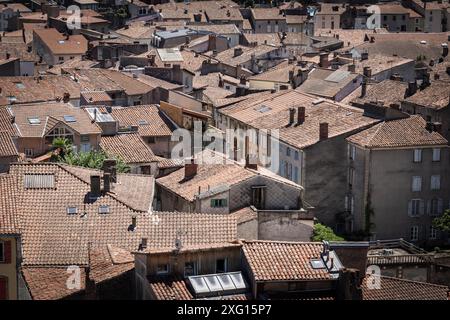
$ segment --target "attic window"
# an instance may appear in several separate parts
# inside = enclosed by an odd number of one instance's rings
[[[66,208],[67,214],[71,215],[79,213],[78,212],[77,207],[73,206],[70,206]]]
[[[16,82],[15,84],[18,89],[25,89],[25,85],[21,82]]]
[[[272,110],[272,108],[265,105],[262,105],[256,108],[255,109],[255,110],[260,112],[263,113],[267,112],[271,110]]]
[[[65,122],[76,122],[76,120],[74,116],[69,115],[65,115],[64,118]]]
[[[59,44],[63,44],[66,42],[63,40],[59,40],[58,42]]]
[[[38,118],[40,117],[29,117],[28,120],[29,124],[33,125],[37,125],[41,123],[40,119]]]
[[[325,266],[322,260],[320,259],[312,259],[310,262],[313,269],[324,269],[325,267]]]
[[[106,214],[110,213],[110,207],[107,205],[103,205],[99,206],[99,213],[102,214]]]
[[[9,103],[17,101],[17,100],[16,96],[8,96],[7,99]]]

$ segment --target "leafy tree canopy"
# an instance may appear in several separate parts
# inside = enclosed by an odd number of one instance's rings
[[[449,209],[445,211],[443,215],[433,220],[433,227],[445,232],[450,232],[450,209]]]
[[[329,241],[344,241],[344,238],[341,237],[336,235],[331,228],[328,227],[319,223],[318,223],[314,225],[312,240],[313,241],[324,241],[322,240]]]

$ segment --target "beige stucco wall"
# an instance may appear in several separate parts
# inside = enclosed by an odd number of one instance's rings
[[[6,276],[8,280],[7,287],[8,285],[8,299],[13,300],[17,300],[17,271],[16,267],[17,253],[17,243],[15,238],[9,237],[0,237],[0,241],[11,241],[11,263],[7,264],[0,263],[0,277]]]

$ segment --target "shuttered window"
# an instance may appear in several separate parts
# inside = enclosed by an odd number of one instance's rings
[[[412,181],[412,191],[414,192],[418,192],[422,190],[422,177],[420,176],[413,176]]]

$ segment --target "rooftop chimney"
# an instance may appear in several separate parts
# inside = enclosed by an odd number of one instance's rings
[[[104,187],[103,189],[105,193],[110,192],[111,188],[111,174],[106,172],[103,175],[103,183]]]
[[[188,159],[185,159],[185,179],[189,179],[193,177],[197,174],[198,164],[196,164],[194,159],[192,158]]]
[[[433,125],[433,131],[438,132],[436,133],[442,134],[442,123],[438,122],[434,122]]]
[[[368,52],[362,52],[361,55],[361,60],[363,61],[364,60],[368,60],[368,56],[369,56]]]
[[[444,43],[443,45],[442,43],[442,56],[445,57],[448,55],[449,51],[448,44]]]
[[[320,59],[319,66],[323,68],[328,68],[329,64],[328,57],[328,53],[324,52],[320,53]]]
[[[145,250],[147,248],[147,244],[148,240],[147,238],[142,238],[141,241],[140,248],[141,250]]]
[[[244,50],[240,47],[236,48],[234,50],[234,57],[236,57],[242,55],[243,51]]]
[[[10,59],[11,56],[10,53],[7,52],[6,55],[6,60]]]
[[[70,100],[70,93],[65,92],[63,96],[63,101],[64,103],[68,103]]]
[[[90,178],[90,184],[91,188],[90,192],[92,197],[98,197],[100,194],[101,189],[100,184],[101,186],[100,179],[100,175],[91,175]]]
[[[117,161],[114,159],[106,159],[103,161],[102,170],[103,170],[105,175],[105,173],[109,173],[110,175],[110,182],[117,182],[117,167],[116,169]]]
[[[324,122],[319,124],[320,125],[319,130],[319,138],[320,140],[324,140],[328,138],[328,123],[326,122]]]
[[[362,300],[362,290],[360,285],[360,281],[359,270],[357,269],[343,268],[339,272],[337,287],[336,298],[338,300]]]
[[[289,126],[294,124],[295,114],[295,108],[289,108]]]
[[[364,67],[363,70],[363,75],[368,78],[371,78],[372,74],[372,70],[371,67]]]
[[[367,90],[367,83],[366,79],[363,79],[361,87],[361,93],[360,98],[361,98],[365,97]]]
[[[434,80],[439,80],[440,79],[440,75],[437,73],[435,73],[434,76]]]
[[[408,97],[414,95],[417,91],[417,85],[416,81],[412,81],[408,83]]]
[[[298,110],[297,115],[298,116],[297,119],[297,125],[300,125],[304,123],[305,119],[305,107],[301,106],[300,106],[296,109]]]
[[[355,64],[349,64],[348,67],[348,71],[354,73],[355,73],[356,68]]]

